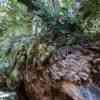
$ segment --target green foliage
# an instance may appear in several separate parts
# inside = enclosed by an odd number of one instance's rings
[[[53,37],[56,36],[56,32],[60,37],[60,35],[68,33],[73,31],[77,31],[77,29],[79,29],[78,23],[79,25],[80,21],[79,23],[79,17],[76,15],[70,16],[70,11],[69,13],[70,9],[74,11],[75,5],[75,0],[61,0],[59,3],[58,0],[54,0],[54,1],[50,0],[46,1],[48,0],[45,0],[45,2],[42,0],[38,1],[38,0],[34,2],[33,1],[33,5],[38,9],[33,9],[34,13],[41,18],[48,30],[51,31],[52,34],[51,34]],[[53,2],[56,1],[58,3]],[[42,33],[40,34],[44,33],[44,32],[40,32]],[[47,33],[49,32],[45,32],[46,33]]]
[[[86,33],[93,37],[97,34],[96,33],[100,32],[100,19],[98,18],[94,18],[90,19],[86,19],[84,22],[83,24],[82,22],[82,27],[85,33]]]
[[[73,8],[75,4],[75,0],[59,0],[60,2],[61,11],[60,14],[63,15],[68,14],[68,10]]]
[[[10,74],[9,79],[13,81],[17,81],[18,75],[18,69],[16,67]]]
[[[83,0],[81,4],[81,9],[79,10],[83,12],[82,13],[83,18],[87,18],[87,17],[91,18],[99,16],[100,18],[100,0]]]
[[[81,3],[80,13],[82,21],[82,26],[81,26],[83,29],[84,33],[86,33],[90,35],[91,38],[91,36],[94,37],[97,32],[100,32],[100,0],[83,0]]]
[[[6,70],[9,65],[13,62],[12,59],[11,60],[13,54],[9,52],[9,56],[7,53],[7,49],[8,50],[11,48],[17,49],[20,46],[17,46],[23,44],[23,40],[26,40],[23,38],[24,39],[21,41],[22,36],[23,34],[23,37],[26,35],[27,35],[25,38],[29,35],[33,34],[32,33],[32,17],[30,13],[28,13],[27,8],[25,5],[20,3],[16,0],[9,0],[7,4],[8,5],[2,6],[0,6],[0,71],[5,72],[5,68]],[[13,47],[11,44],[11,43],[15,43]],[[21,37],[16,39],[16,37],[19,37],[17,36]],[[14,37],[15,41],[13,39]],[[28,41],[27,39],[26,41]]]
[[[21,33],[26,33],[24,32],[30,33],[32,31],[31,27],[32,29],[31,25],[32,26],[31,18],[33,17],[29,16],[28,12],[27,14],[27,9],[24,5],[19,3],[15,0],[13,0],[9,1],[9,4],[5,7],[0,7],[0,10],[1,14],[4,13],[6,14],[4,16],[0,16],[1,23],[0,27],[1,26],[2,31],[1,35],[4,34],[10,36],[8,35],[12,36],[10,35],[15,35]]]

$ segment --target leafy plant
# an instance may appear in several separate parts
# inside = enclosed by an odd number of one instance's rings
[[[84,33],[86,33],[90,35],[90,38],[92,35],[92,38],[95,34],[96,36],[96,33],[100,32],[100,28],[99,30],[100,24],[100,17],[99,19],[100,15],[100,1],[98,0],[83,0],[81,3],[80,11],[80,15],[82,20],[82,26],[81,26],[83,29]]]
[[[9,51],[9,48],[18,48],[18,45],[23,43],[21,42],[20,41],[23,35],[23,38],[26,34],[27,36],[32,34],[32,18],[31,14],[27,11],[27,7],[23,4],[20,3],[16,0],[8,0],[7,5],[1,6],[0,7],[0,71],[5,72],[6,69],[8,69],[6,68],[10,66],[10,63],[14,62],[11,59],[13,54],[10,51],[8,56],[7,51],[8,49]],[[15,40],[15,42],[12,42],[14,45],[13,47],[10,45],[11,41],[13,41],[14,38]],[[15,38],[19,36],[20,38],[21,36],[20,40],[18,37],[17,39]],[[18,43],[19,42],[21,43]]]
[[[81,8],[80,11],[82,11],[82,15],[84,19],[88,17],[91,18],[100,16],[100,0],[83,0],[81,4]]]

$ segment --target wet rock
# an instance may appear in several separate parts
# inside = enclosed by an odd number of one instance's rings
[[[11,92],[5,91],[7,92],[1,91],[0,92],[0,100],[16,100],[17,97],[15,92]]]
[[[93,85],[85,86],[81,86],[80,89],[80,93],[84,98],[86,100],[100,100],[100,88],[97,87],[92,84]]]

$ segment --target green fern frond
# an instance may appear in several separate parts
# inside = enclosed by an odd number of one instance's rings
[[[83,14],[83,18],[87,18],[88,17],[92,18],[93,17],[100,17],[100,0],[83,0],[81,4],[82,6],[81,7],[81,11]]]

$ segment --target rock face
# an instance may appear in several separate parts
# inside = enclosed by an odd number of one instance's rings
[[[23,71],[23,79],[24,83],[25,91],[29,99],[30,100],[86,100],[82,97],[81,96],[79,90],[79,88],[76,87],[79,86],[84,83],[86,84],[89,83],[91,70],[91,63],[92,57],[89,56],[89,54],[83,55],[82,51],[77,49],[70,49],[64,48],[66,49],[59,50],[55,53],[48,59],[46,59],[46,62],[48,63],[42,63],[39,59],[41,58],[37,57],[36,58],[36,53],[34,56],[31,63],[27,63]],[[41,50],[41,54],[42,56],[42,52]],[[37,49],[36,49],[37,51],[39,50]],[[41,46],[42,48],[42,45]]]
[[[92,69],[95,70],[91,67],[94,65],[97,65],[93,68],[97,69],[95,68],[99,67],[99,56],[93,55],[93,51],[92,54],[87,50],[76,48],[63,48],[58,50],[50,56],[48,60],[47,50],[48,51],[50,50],[45,48],[49,46],[42,44],[38,46],[36,45],[36,48],[32,49],[34,50],[36,49],[35,55],[30,59],[33,61],[29,61],[27,60],[31,58],[29,57],[25,57],[27,58],[23,61],[26,62],[26,63],[19,65],[20,75],[23,75],[23,77],[21,76],[20,82],[22,82],[20,86],[17,91],[19,98],[18,96],[18,100],[99,100],[100,98],[100,89],[93,85],[91,85],[90,80],[93,80],[93,83],[99,84],[99,77],[100,73],[93,71],[96,73],[94,74],[92,70]],[[0,74],[0,85],[5,84],[3,83],[4,81],[6,86],[6,78],[5,76]],[[24,56],[23,54],[24,52],[20,50],[20,53]],[[17,62],[17,64],[20,64],[20,62]],[[40,48],[38,50],[37,46],[38,47]],[[45,59],[41,59],[41,57],[43,58]],[[45,54],[43,53],[46,53],[46,56]],[[38,51],[40,50],[41,52]],[[91,74],[92,72],[92,76]]]
[[[89,77],[91,70],[90,71],[91,67],[91,66],[89,62],[90,60],[87,56],[83,56],[80,51],[71,54],[65,55],[65,57],[61,59],[59,59],[55,62],[49,67],[49,70],[53,79],[56,80],[62,80],[60,79],[65,80],[69,80],[69,81],[77,83],[77,82],[82,83],[80,82],[86,81],[90,78]]]

